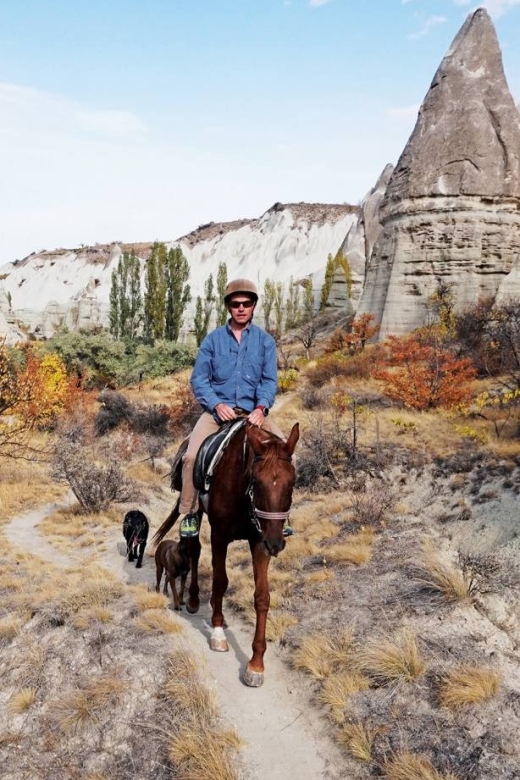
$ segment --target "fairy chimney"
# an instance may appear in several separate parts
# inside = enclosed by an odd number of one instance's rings
[[[485,297],[495,297],[500,288],[502,297],[508,286],[508,276],[518,274],[517,254],[520,241],[520,116],[507,86],[500,49],[494,27],[487,12],[480,8],[467,18],[438,69],[419,112],[417,123],[389,181],[381,206],[382,229],[367,264],[364,287],[357,313],[372,313],[380,327],[379,336],[408,333],[426,321],[428,303],[440,280],[453,286],[458,310]],[[519,288],[516,283],[511,285],[512,294]]]

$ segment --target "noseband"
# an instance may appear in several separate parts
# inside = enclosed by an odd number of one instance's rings
[[[250,510],[251,520],[257,532],[261,535],[262,531],[260,519],[269,520],[287,520],[291,511],[281,512],[269,512],[257,509],[255,505],[254,490],[255,481],[252,467],[249,484],[246,492],[249,497],[250,503]],[[277,460],[284,460],[292,463],[291,456],[280,455],[275,458]],[[253,461],[253,468],[255,463],[264,460],[264,456],[256,456]]]

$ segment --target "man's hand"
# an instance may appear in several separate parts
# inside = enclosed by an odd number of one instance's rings
[[[220,403],[216,405],[214,410],[221,421],[229,421],[233,420],[237,418],[236,414],[232,407],[224,403]]]
[[[250,414],[247,419],[253,425],[260,428],[263,423],[265,418],[262,410],[256,407]]]

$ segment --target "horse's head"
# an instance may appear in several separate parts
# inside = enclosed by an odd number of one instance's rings
[[[268,554],[276,556],[285,546],[283,535],[283,525],[289,514],[295,478],[295,470],[292,460],[292,456],[299,437],[299,424],[295,423],[288,438],[285,442],[273,434],[248,425],[246,432],[247,440],[254,455],[251,470],[250,484],[253,518],[257,523],[265,549]]]

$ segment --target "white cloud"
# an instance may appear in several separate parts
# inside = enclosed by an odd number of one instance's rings
[[[56,132],[61,135],[78,134],[111,140],[118,140],[142,137],[147,133],[148,129],[144,121],[134,113],[109,109],[94,109],[60,95],[33,88],[0,81],[0,112],[3,118],[2,122],[4,131],[15,130],[22,127],[26,131],[33,128],[39,132]]]
[[[332,0],[309,0],[309,5],[312,7],[319,7],[329,3],[330,2],[332,2]]]
[[[435,15],[427,18],[420,29],[414,33],[409,34],[408,37],[410,39],[417,39],[423,37],[429,33],[432,28],[440,24],[446,23],[448,21],[447,17],[443,16],[439,16]]]

